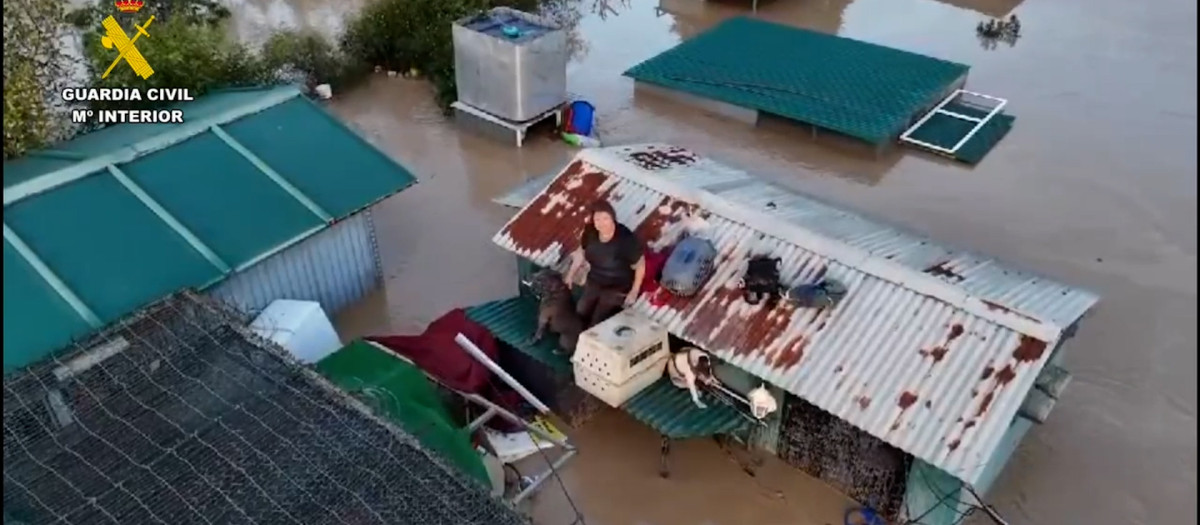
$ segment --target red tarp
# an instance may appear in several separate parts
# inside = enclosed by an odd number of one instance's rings
[[[499,363],[499,347],[494,337],[485,327],[470,320],[463,309],[455,309],[432,322],[420,336],[372,336],[364,339],[378,344],[413,362],[416,366],[448,387],[461,392],[475,393],[514,413],[520,414],[521,396],[501,380],[494,380],[490,370],[460,347],[455,341],[455,337],[460,333],[467,337],[494,363]],[[487,426],[507,433],[521,429],[512,422],[500,417],[495,417],[488,421]]]

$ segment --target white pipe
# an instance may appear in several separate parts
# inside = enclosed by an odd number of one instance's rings
[[[530,403],[543,414],[549,414],[551,410],[509,374],[500,367],[471,341],[461,333],[455,335],[455,342],[475,359],[481,363],[505,382],[521,395],[524,399]]]

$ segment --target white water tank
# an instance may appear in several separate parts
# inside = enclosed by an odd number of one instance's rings
[[[613,407],[618,407],[638,393],[662,377],[670,354],[667,330],[651,320],[629,310],[625,310],[581,334],[572,361],[577,386]]]
[[[338,335],[329,318],[317,302],[282,299],[271,302],[252,323],[249,328],[256,334],[275,343],[286,350],[302,363],[310,364],[317,362],[341,348],[342,344]]]

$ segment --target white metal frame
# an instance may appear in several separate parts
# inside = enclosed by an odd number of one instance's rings
[[[493,124],[510,131],[514,134],[516,144],[518,148],[522,147],[528,131],[532,126],[553,117],[555,121],[555,126],[560,127],[562,123],[563,106],[557,106],[540,114],[529,120],[521,122],[512,121],[499,117],[460,101],[456,101],[450,105],[455,110]]]
[[[1004,108],[1008,100],[980,93],[959,89],[947,97],[909,128],[900,136],[898,140],[952,156],[975,135],[981,128]],[[975,123],[974,127],[967,133],[951,148],[947,148],[912,138],[911,135],[922,126],[936,114],[941,114]],[[962,114],[944,109],[946,105],[964,95],[992,101],[996,103],[986,115],[980,118]]]

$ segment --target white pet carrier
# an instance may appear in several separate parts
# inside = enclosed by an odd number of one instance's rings
[[[628,310],[625,310],[581,334],[572,361],[577,386],[613,407],[619,406],[662,377],[669,356],[668,335],[666,330],[652,321]]]

